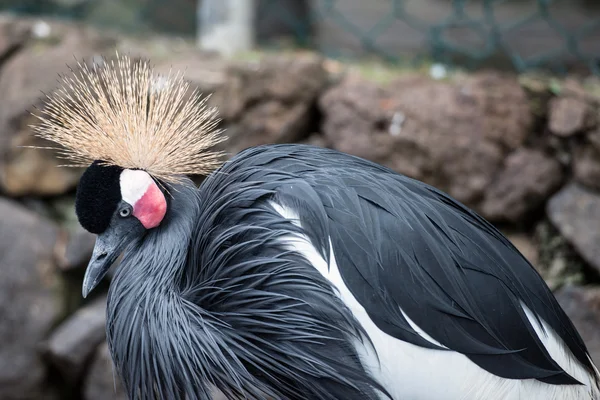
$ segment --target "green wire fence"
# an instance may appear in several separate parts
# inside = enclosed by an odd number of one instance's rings
[[[491,66],[498,68],[510,68],[520,71],[544,69],[559,73],[578,71],[600,75],[600,0],[255,0],[255,29],[258,45],[264,47],[290,45],[316,49],[331,57],[360,59],[375,57],[394,63],[407,63],[436,62],[473,68]],[[55,16],[80,20],[133,32],[151,31],[194,37],[198,28],[196,11],[203,0],[0,0],[0,10],[28,15]]]

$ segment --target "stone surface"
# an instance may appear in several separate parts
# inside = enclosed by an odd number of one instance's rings
[[[555,159],[550,157],[539,151],[525,148],[521,148],[510,154],[504,162],[504,167],[488,188],[481,208],[481,212],[483,216],[493,222],[503,221],[518,222],[524,218],[528,212],[535,210],[542,205],[552,193],[558,190],[563,181],[563,172],[560,163]]]
[[[4,400],[18,400],[48,398],[47,390],[45,386],[46,369],[38,352],[38,347],[46,334],[62,313],[57,290],[59,282],[53,263],[53,251],[58,231],[56,226],[19,205],[8,200],[0,198],[0,267],[2,279],[0,279],[0,364],[0,398]]]
[[[600,151],[600,128],[595,130],[594,130],[587,133],[586,138],[589,143],[596,149]]]
[[[78,225],[68,232],[63,231],[56,247],[56,257],[58,266],[65,271],[85,268],[89,262],[96,240],[96,236],[86,231]]]
[[[116,375],[107,344],[104,343],[96,350],[94,358],[84,383],[83,396],[83,400],[103,400],[107,399],[122,400],[127,400],[127,397],[119,380]]]
[[[589,351],[592,359],[596,365],[600,365],[600,287],[588,287],[566,286],[555,293],[556,298],[564,310],[571,319],[576,328],[579,332]]]
[[[571,245],[548,220],[543,220],[535,226],[533,237],[533,241],[538,251],[538,261],[534,265],[551,289],[555,290],[565,285],[580,284],[585,283],[585,273],[586,263],[581,258]]]
[[[570,183],[562,189],[550,199],[546,207],[548,216],[551,222],[556,226],[558,230],[574,247],[585,261],[600,272],[600,230],[600,195],[576,183]]]
[[[230,115],[226,122],[228,140],[225,144],[229,152],[234,154],[248,147],[268,143],[281,143],[298,141],[309,135],[314,115],[313,107],[326,84],[327,78],[321,57],[309,53],[293,57],[285,56],[268,57],[256,64],[239,64],[228,68],[228,79],[226,85],[214,96],[216,106],[230,101],[231,97],[237,98],[242,106],[238,113]]]
[[[30,30],[23,24],[16,20],[7,16],[0,16],[0,61],[4,60],[26,43],[26,42],[30,35]]]
[[[81,173],[79,169],[57,168],[60,162],[52,151],[23,148],[18,146],[48,146],[48,143],[33,137],[29,125],[37,122],[30,114],[34,105],[40,105],[41,92],[50,92],[56,87],[58,74],[68,72],[68,65],[74,65],[74,57],[88,61],[105,51],[115,42],[110,39],[82,28],[54,23],[47,24],[48,36],[29,41],[27,45],[7,60],[0,71],[0,96],[3,100],[3,106],[0,110],[0,186],[4,192],[14,196],[33,195],[53,195],[63,193],[74,187]]]
[[[576,97],[557,97],[550,100],[549,107],[549,128],[555,135],[566,137],[580,132],[589,127],[590,123],[590,118],[591,112],[589,104],[583,99]]]
[[[575,149],[573,153],[573,171],[575,179],[580,183],[594,190],[600,190],[600,150],[597,146],[590,144],[580,144]]]
[[[327,91],[321,98],[319,105],[324,117],[322,131],[333,148],[375,161],[407,175],[430,183],[448,192],[454,197],[470,206],[476,206],[500,168],[506,153],[521,146],[527,138],[532,119],[526,94],[515,79],[492,73],[482,73],[454,82],[433,81],[424,77],[407,77],[385,87],[354,77],[348,77],[340,84]]]
[[[254,62],[245,61],[234,62],[187,55],[158,66],[158,70],[163,71],[185,67],[187,71],[186,76],[201,92],[211,95],[210,104],[218,107],[228,139],[221,147],[229,154],[234,154],[248,147],[262,144],[292,142],[300,140],[308,136],[311,132],[314,119],[314,104],[327,82],[327,75],[321,57],[312,53],[300,53],[293,56],[285,55],[269,56]]]
[[[106,312],[106,296],[97,299],[78,310],[54,330],[45,345],[43,350],[47,357],[67,382],[73,385],[77,383],[85,369],[86,363],[105,338]]]

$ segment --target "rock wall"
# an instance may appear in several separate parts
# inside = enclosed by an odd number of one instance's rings
[[[596,362],[600,364],[600,250],[600,156],[600,114],[597,84],[591,80],[560,80],[538,76],[519,77],[490,71],[435,80],[420,72],[392,71],[384,82],[373,80],[361,68],[349,68],[311,53],[282,54],[227,61],[199,53],[191,47],[157,38],[142,42],[95,32],[80,26],[0,18],[0,264],[3,278],[0,282],[0,398],[8,400],[126,398],[115,379],[104,338],[106,282],[84,303],[80,295],[82,275],[94,245],[94,237],[80,228],[73,214],[73,193],[81,171],[59,168],[52,152],[19,147],[41,143],[31,137],[29,108],[39,105],[39,91],[51,92],[55,87],[57,74],[65,72],[74,55],[79,59],[111,54],[115,48],[151,57],[159,70],[186,68],[189,80],[205,93],[213,93],[210,101],[221,109],[222,124],[230,138],[223,146],[228,155],[262,143],[305,142],[337,149],[376,161],[403,173],[438,186],[498,225],[542,274],[583,334]]]

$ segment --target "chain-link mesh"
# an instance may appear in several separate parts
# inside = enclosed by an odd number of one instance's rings
[[[576,69],[600,75],[600,0],[256,0],[256,29],[259,45],[264,47],[282,43],[282,36],[289,38],[284,44],[315,48],[331,57],[362,58],[375,56],[396,63],[410,63],[432,61],[469,67],[510,67],[520,71],[542,68],[561,73]],[[157,31],[192,36],[197,32],[196,8],[202,1],[192,0],[0,0],[0,9],[22,14],[60,16],[133,32]]]

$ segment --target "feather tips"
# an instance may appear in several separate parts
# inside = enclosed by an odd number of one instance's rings
[[[204,97],[196,90],[191,90],[182,73],[170,71],[166,76],[157,75],[147,60],[136,60],[117,54],[116,59],[90,65],[78,61],[77,69],[60,78],[60,88],[45,97],[45,105],[39,114],[34,114],[40,122],[32,127],[37,136],[57,144],[58,156],[68,162],[65,166],[85,167],[97,159],[108,165],[116,165],[124,168],[144,170],[154,177],[167,182],[178,182],[183,174],[208,174],[221,163],[221,153],[210,149],[225,139],[218,128],[217,109],[207,106],[208,97]]]
[[[583,342],[537,272],[502,235],[480,217],[434,188],[394,173],[388,169],[358,158],[311,146],[270,145],[246,150],[231,160],[256,172],[250,179],[260,178],[274,186],[277,180],[280,184],[276,189],[278,200],[297,210],[311,240],[316,243],[307,210],[325,207],[330,235],[338,264],[345,282],[380,330],[400,340],[428,348],[438,348],[414,332],[400,312],[400,307],[416,325],[448,349],[464,354],[473,362],[489,372],[507,378],[534,379],[551,384],[573,384],[578,381],[558,365],[533,331],[519,300],[553,328],[585,373],[595,376]],[[296,179],[314,188],[320,201],[313,201],[305,195],[297,196]],[[300,205],[285,199],[304,198]],[[279,162],[283,154],[287,156],[287,162]]]

